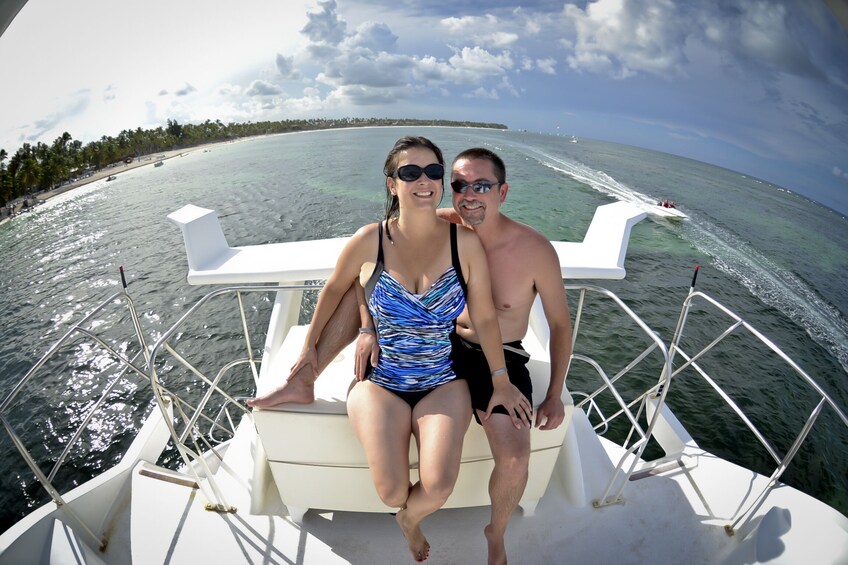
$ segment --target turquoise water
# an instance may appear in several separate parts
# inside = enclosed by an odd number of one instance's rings
[[[606,284],[668,341],[695,264],[702,266],[698,285],[763,330],[825,388],[843,408],[848,406],[848,287],[848,219],[787,190],[732,171],[662,153],[586,139],[572,144],[569,139],[521,132],[443,128],[378,128],[314,132],[247,140],[168,160],[163,168],[146,167],[118,175],[117,181],[95,183],[53,199],[31,213],[0,226],[2,302],[0,306],[0,390],[3,396],[59,335],[89,308],[119,288],[118,265],[125,266],[145,332],[155,337],[165,330],[206,290],[187,286],[183,243],[178,229],[166,220],[167,214],[189,203],[216,210],[231,246],[346,235],[381,216],[383,205],[382,160],[396,138],[407,133],[425,134],[439,144],[448,159],[470,145],[483,145],[498,151],[507,163],[510,187],[505,212],[535,227],[551,239],[580,241],[597,206],[623,198],[650,204],[668,197],[691,217],[685,222],[646,219],[633,228],[626,264],[628,279]],[[831,419],[823,417],[822,436],[793,463],[785,479],[848,513],[848,437]],[[149,407],[149,393],[139,385],[125,384],[112,404],[110,417],[100,422],[87,451],[69,465],[71,480],[82,481],[120,454]],[[748,379],[750,364],[761,359],[740,342],[724,360],[737,371],[736,392],[767,429],[786,441],[782,422],[799,420],[788,401],[798,393],[775,371],[766,382]],[[694,423],[690,431],[703,446],[744,464],[760,466],[764,455],[742,440],[721,412],[702,406],[702,391],[695,388],[670,394],[669,403]],[[0,524],[4,529],[30,506],[45,500],[5,435],[0,441],[0,463],[3,469]],[[36,393],[52,407],[70,401],[81,407],[91,400],[86,378],[101,370],[101,358],[80,348],[77,352],[80,378],[67,387],[52,381]],[[24,404],[13,415],[32,444],[48,444],[57,431],[59,415],[32,414]],[[578,371],[569,379],[570,390],[581,383]]]

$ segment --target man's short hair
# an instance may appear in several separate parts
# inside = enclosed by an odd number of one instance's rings
[[[506,170],[504,162],[497,154],[490,150],[482,147],[473,147],[465,150],[459,153],[453,161],[452,165],[455,165],[460,159],[473,160],[481,159],[486,160],[492,163],[494,173],[498,182],[502,183],[506,182]]]

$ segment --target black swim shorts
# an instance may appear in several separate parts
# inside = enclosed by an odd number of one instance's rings
[[[451,336],[453,369],[457,376],[466,380],[469,387],[475,418],[480,423],[476,410],[485,412],[491,399],[493,392],[492,380],[489,367],[484,354],[480,345],[466,341],[453,332]],[[532,382],[526,365],[529,359],[519,340],[505,344],[504,354],[509,378],[511,383],[526,397],[532,406]],[[493,409],[493,413],[507,414],[506,408],[502,405],[498,405]]]

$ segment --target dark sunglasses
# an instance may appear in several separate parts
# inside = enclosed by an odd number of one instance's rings
[[[422,168],[417,165],[405,165],[398,168],[395,175],[401,180],[408,182],[417,181],[423,172],[427,177],[432,180],[441,180],[444,176],[444,167],[442,164],[434,163]]]
[[[454,192],[459,194],[466,193],[469,187],[470,187],[475,194],[483,194],[489,192],[493,186],[503,184],[499,182],[494,183],[487,181],[480,181],[469,184],[458,180],[450,183],[451,187]]]

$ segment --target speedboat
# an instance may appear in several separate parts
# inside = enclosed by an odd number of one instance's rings
[[[0,535],[0,563],[399,563],[411,558],[391,512],[377,497],[363,453],[347,421],[345,399],[353,374],[352,347],[345,348],[318,379],[314,403],[250,410],[244,400],[279,385],[300,350],[316,292],[329,275],[347,238],[230,247],[214,210],[187,205],[168,216],[182,231],[187,256],[189,284],[214,286],[160,336],[144,336],[128,284],[94,308],[51,347],[0,404],[0,418],[9,437],[51,499]],[[510,561],[521,563],[848,563],[848,518],[830,506],[780,480],[824,413],[848,429],[848,417],[815,380],[758,330],[693,284],[681,295],[682,305],[674,334],[665,340],[602,282],[622,278],[631,228],[647,214],[633,204],[621,202],[599,206],[582,242],[554,242],[574,317],[574,350],[563,395],[567,420],[555,431],[532,430],[529,483],[506,533]],[[40,458],[42,447],[24,444],[14,406],[37,399],[27,392],[58,381],[54,369],[67,345],[81,339],[106,352],[121,368],[104,378],[101,390],[74,420],[80,427],[58,456]],[[483,528],[489,517],[487,479],[494,463],[481,427],[472,422],[465,437],[459,479],[445,507],[422,522],[434,563],[481,563],[487,554]],[[788,442],[767,436],[732,393],[738,362],[719,352],[726,340],[749,339],[769,358],[761,381],[768,384],[779,369],[793,378],[793,390],[804,390],[816,400]],[[85,448],[87,426],[101,425],[116,383],[127,378],[149,387],[153,408],[115,466],[68,490],[57,483],[70,453]],[[742,423],[773,461],[767,471],[745,468],[701,447],[667,401],[670,394],[697,388],[700,408],[709,416],[717,405]],[[535,405],[543,399],[549,367],[549,332],[538,300],[524,344],[529,353]],[[121,335],[135,335],[134,344],[105,337],[104,310],[127,309],[115,322]],[[755,382],[758,363],[743,362],[745,381]],[[411,442],[410,478],[417,481],[417,452]]]
[[[666,206],[661,203],[656,204],[658,205],[647,207],[646,210],[651,215],[673,220],[679,220],[689,218],[686,214],[672,205]]]
[[[164,161],[160,159],[161,160],[157,160],[154,164],[155,167],[159,167],[164,165]]]

